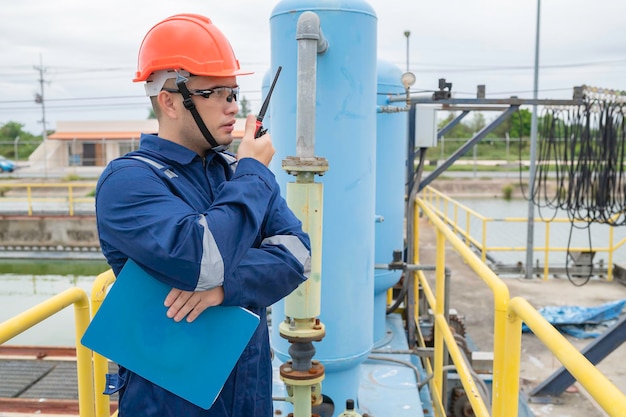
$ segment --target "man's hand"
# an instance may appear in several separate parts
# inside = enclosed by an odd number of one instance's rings
[[[256,129],[256,117],[253,115],[248,115],[246,122],[244,135],[238,148],[237,157],[238,160],[249,157],[257,160],[267,166],[268,166],[275,152],[269,133],[266,134],[256,139],[254,137]]]
[[[169,308],[167,312],[167,317],[172,318],[178,323],[185,318],[187,322],[192,322],[207,308],[221,304],[224,298],[224,294],[223,287],[219,286],[210,290],[193,292],[189,291],[184,291],[174,288],[169,293],[165,300],[164,305]]]

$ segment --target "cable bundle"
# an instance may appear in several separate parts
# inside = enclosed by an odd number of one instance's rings
[[[566,211],[571,220],[579,220],[591,223],[605,223],[615,226],[626,224],[626,173],[624,167],[624,158],[626,154],[626,127],[624,117],[626,109],[625,96],[620,94],[606,94],[603,90],[599,95],[594,91],[586,91],[584,103],[578,106],[567,109],[549,108],[544,109],[539,125],[538,134],[538,153],[533,193],[529,198],[540,208],[547,207],[557,209]],[[556,187],[550,188],[551,178],[555,181]]]

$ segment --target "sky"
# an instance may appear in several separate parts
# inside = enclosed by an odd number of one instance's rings
[[[136,70],[138,48],[146,32],[158,21],[177,13],[198,13],[206,15],[226,34],[243,68],[254,71],[254,75],[238,78],[242,93],[255,113],[260,109],[262,78],[270,67],[270,18],[278,0],[231,0],[218,2],[213,0],[111,0],[96,2],[89,0],[40,0],[16,1],[0,0],[0,126],[10,121],[22,123],[26,132],[42,134],[44,113],[41,104],[34,103],[43,86],[46,127],[53,131],[58,121],[107,120],[134,120],[148,118],[149,104],[141,84],[131,82]],[[485,84],[487,98],[533,97],[538,0],[368,0],[377,15],[377,56],[415,74],[417,79],[412,92],[436,90],[440,77],[452,83],[453,96],[460,98],[475,97],[477,84]],[[540,3],[538,98],[571,99],[574,86],[586,85],[626,92],[626,3],[622,0],[545,0]],[[316,4],[309,0],[303,4]]]

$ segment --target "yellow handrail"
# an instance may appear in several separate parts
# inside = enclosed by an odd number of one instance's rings
[[[87,295],[83,289],[76,287],[72,287],[43,302],[0,324],[0,345],[62,310],[69,305],[74,304],[75,316],[75,328],[76,340],[80,341],[90,322],[89,303]],[[77,342],[76,350],[79,403],[79,413],[81,417],[94,417],[94,393],[91,351]]]
[[[110,396],[105,394],[106,375],[108,372],[108,359],[93,351],[94,378],[95,394],[95,408],[97,417],[109,416],[110,410]],[[91,305],[92,317],[94,316],[102,304],[107,292],[108,287],[114,283],[116,278],[111,268],[103,273],[99,274],[93,284],[91,294]]]
[[[0,182],[0,190],[4,190],[0,197],[0,202],[18,203],[22,203],[26,205],[25,212],[28,216],[34,216],[34,203],[61,203],[67,206],[67,212],[69,216],[74,216],[76,203],[95,203],[95,198],[90,196],[76,197],[76,188],[96,189],[96,182],[83,182],[73,181],[71,182],[47,183],[28,183]],[[59,190],[53,195],[48,195],[49,190]],[[0,206],[0,213],[2,209]]]
[[[608,414],[613,417],[621,417],[626,416],[626,396],[580,352],[573,346],[534,308],[524,298],[514,297],[509,304],[509,318],[507,328],[507,336],[511,339],[509,355],[518,357],[521,353],[521,322],[523,321],[574,377],[591,395]]]
[[[515,387],[519,385],[517,379],[508,377],[503,373],[505,355],[504,346],[505,326],[509,296],[508,288],[491,269],[478,258],[467,245],[465,245],[421,199],[417,199],[415,218],[419,218],[417,211],[419,207],[434,225],[461,256],[466,260],[468,264],[489,287],[494,295],[494,354],[492,399],[493,417],[503,417],[517,414],[504,414],[504,406],[511,403],[511,399],[507,397],[505,387]],[[437,252],[437,257],[444,257],[446,252],[442,250]],[[437,286],[444,284],[437,279]],[[517,404],[517,397],[515,397],[515,404]],[[517,388],[514,393],[517,395]]]
[[[488,225],[498,222],[515,223],[526,223],[529,219],[521,217],[507,217],[495,219],[484,216],[435,189],[431,187],[424,187],[422,199],[430,204],[432,210],[456,233],[462,237],[468,246],[472,246],[480,251],[482,260],[486,262],[487,252],[527,252],[527,246],[488,246],[486,240]],[[551,224],[572,223],[570,218],[556,218],[547,220],[542,218],[535,218],[534,221],[538,224],[543,224],[545,229],[545,243],[544,247],[536,246],[532,249],[536,252],[544,252],[543,280],[547,280],[550,276],[548,262],[550,253],[557,252],[577,252],[588,251],[590,248],[564,247],[558,247],[550,246],[549,242],[551,230]],[[614,228],[607,225],[609,233],[606,247],[594,245],[593,250],[597,253],[606,253],[608,258],[607,265],[607,281],[613,281],[613,260],[615,252],[626,244],[626,237],[615,244],[614,237]],[[481,236],[480,240],[471,235],[470,226],[472,217],[481,223]],[[459,223],[459,210],[465,212],[465,225],[463,228]],[[449,206],[453,207],[452,216],[448,214]],[[443,209],[438,208],[443,205]],[[578,220],[574,222],[583,222]]]
[[[520,366],[521,356],[521,320],[525,322],[533,332],[582,385],[605,411],[612,417],[626,416],[626,396],[622,393],[523,298],[510,299],[508,287],[504,283],[455,233],[430,207],[424,200],[416,199],[415,218],[417,218],[419,208],[437,230],[437,244],[435,281],[436,291],[434,296],[429,283],[422,271],[418,271],[417,275],[428,304],[435,313],[435,365],[433,371],[434,377],[431,385],[436,398],[440,401],[442,365],[441,359],[444,345],[448,348],[474,412],[479,417],[488,416],[484,400],[477,393],[474,381],[463,365],[464,361],[454,339],[443,313],[447,307],[443,305],[445,288],[444,273],[445,245],[444,238],[491,289],[494,297],[494,354],[492,400],[492,417],[518,416]],[[415,319],[418,323],[420,313],[416,310]]]

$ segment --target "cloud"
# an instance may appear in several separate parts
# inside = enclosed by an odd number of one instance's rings
[[[38,132],[42,109],[31,100],[39,88],[39,73],[33,68],[42,64],[49,127],[54,128],[57,120],[88,119],[129,119],[146,117],[148,105],[141,86],[132,83],[139,45],[148,29],[164,18],[180,12],[199,13],[209,16],[228,37],[243,67],[256,72],[254,76],[240,77],[241,88],[256,112],[260,104],[262,79],[271,64],[270,17],[278,0],[231,0],[227,3],[210,0],[111,0],[104,2],[87,2],[80,0],[30,0],[26,2],[9,2],[2,7],[3,23],[0,27],[0,51],[5,59],[0,66],[0,124],[9,121],[24,123],[29,131]],[[378,57],[406,69],[407,41],[403,31],[409,30],[409,67],[417,76],[416,88],[435,89],[439,78],[447,78],[459,96],[472,97],[478,84],[487,84],[487,94],[500,93],[503,98],[516,91],[521,96],[530,97],[532,92],[537,3],[512,0],[440,0],[436,1],[406,0],[370,0],[370,4],[377,14]],[[584,0],[553,0],[541,3],[540,82],[541,98],[568,98],[574,86],[584,84],[626,90],[626,81],[623,76],[626,65],[626,30],[623,21],[626,3],[621,0],[603,0],[590,3]],[[308,4],[318,5],[324,2],[310,0]],[[133,97],[117,100],[112,97]]]

